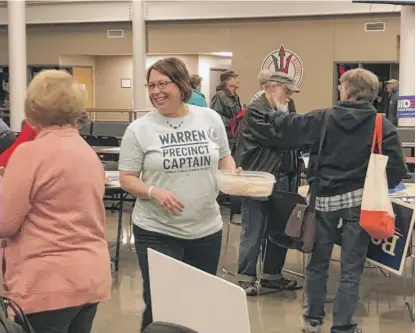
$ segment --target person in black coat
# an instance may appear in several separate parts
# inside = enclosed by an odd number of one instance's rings
[[[334,243],[334,238],[338,224],[342,220],[341,274],[335,299],[331,332],[341,332],[352,333],[358,331],[352,318],[356,310],[359,298],[359,286],[365,263],[370,237],[361,227],[359,223],[363,190],[368,164],[377,111],[372,104],[378,93],[379,83],[377,76],[366,70],[359,68],[345,72],[340,79],[340,88],[341,101],[330,109],[313,111],[303,115],[289,114],[278,110],[266,115],[266,119],[274,128],[266,133],[272,147],[283,149],[293,149],[303,146],[311,146],[311,155],[308,176],[309,184],[316,182],[316,208],[317,231],[315,246],[307,270],[306,280],[308,309],[305,313],[303,333],[319,332],[324,318],[324,307],[329,264]],[[384,117],[383,122],[382,154],[389,157],[386,171],[389,188],[396,187],[407,174],[400,139],[395,126]],[[316,163],[321,131],[326,113],[329,113],[326,134],[319,162],[318,175],[312,171]]]
[[[294,104],[290,97],[294,92],[300,92],[292,78],[287,74],[280,72],[270,76],[265,87],[265,92],[252,102],[247,108],[242,121],[242,127],[238,137],[236,152],[236,162],[243,170],[268,172],[276,176],[276,183],[273,189],[274,193],[281,191],[288,192],[295,190],[291,184],[292,180],[291,175],[297,171],[297,167],[293,164],[296,154],[292,151],[278,148],[275,144],[276,137],[273,135],[274,131],[272,124],[265,122],[265,115],[278,110],[286,114],[295,112]],[[246,292],[249,297],[257,295],[256,281],[257,277],[256,268],[261,246],[266,242],[267,229],[271,214],[271,198],[256,198],[242,197],[242,230],[240,241],[238,268],[238,276],[239,284]],[[271,242],[267,242],[264,258],[264,267],[260,279],[260,285],[264,288],[273,289],[278,291],[296,288],[296,281],[287,279],[282,276],[282,272],[286,257],[287,249],[279,246]]]

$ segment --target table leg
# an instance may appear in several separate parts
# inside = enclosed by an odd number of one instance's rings
[[[120,196],[119,212],[118,219],[117,233],[116,246],[116,252],[114,261],[115,263],[115,271],[118,272],[119,266],[119,258],[121,242],[122,221],[123,216],[123,212],[124,200],[125,194],[122,192]]]

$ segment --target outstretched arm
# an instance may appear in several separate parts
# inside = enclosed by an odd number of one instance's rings
[[[275,111],[269,114],[268,115],[268,122],[272,125],[276,135],[276,139],[275,146],[284,149],[294,149],[306,146],[311,146],[316,144],[319,142],[320,134],[320,130],[323,123],[323,116],[325,111],[317,110],[301,115],[279,111]]]

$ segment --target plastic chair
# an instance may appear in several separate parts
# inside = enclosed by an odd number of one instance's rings
[[[129,125],[131,123],[127,122],[103,121],[96,121],[93,125],[91,134],[97,136],[104,136],[121,137],[123,136],[126,129]]]
[[[154,322],[146,328],[143,332],[144,333],[199,333],[194,330],[178,325],[170,323],[160,322]]]
[[[118,171],[118,162],[114,161],[101,161],[101,162],[103,165],[105,171]]]
[[[83,138],[88,144],[88,145],[93,146],[99,146],[99,141],[98,137],[91,135],[81,135]]]
[[[119,142],[117,138],[114,136],[98,136],[97,138],[98,144],[95,146],[106,146],[117,147],[119,146]]]
[[[79,129],[79,133],[82,135],[91,135],[92,127],[92,122],[89,121]]]

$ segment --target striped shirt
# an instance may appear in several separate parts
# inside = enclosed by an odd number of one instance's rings
[[[363,189],[357,189],[359,190],[352,191],[344,194],[326,197],[317,197],[316,200],[315,208],[317,211],[330,212],[361,206],[363,191]]]
[[[251,103],[252,103],[261,97],[265,92],[264,90],[260,90],[262,91],[258,91],[253,97],[250,102]]]

